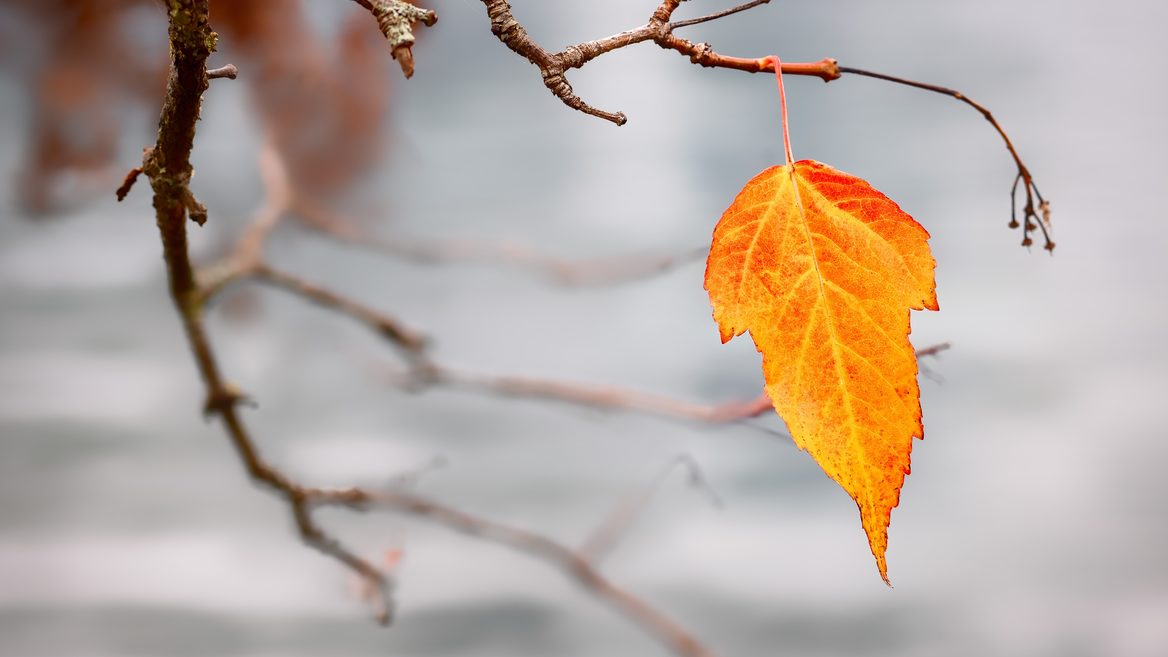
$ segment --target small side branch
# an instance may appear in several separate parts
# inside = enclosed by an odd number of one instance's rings
[[[736,400],[715,404],[692,403],[666,396],[617,387],[530,377],[484,374],[456,368],[431,361],[423,379],[419,379],[417,372],[381,371],[391,384],[412,390],[438,386],[501,397],[555,401],[572,405],[608,411],[641,413],[667,419],[714,424],[736,423],[767,414],[774,408],[766,392],[750,400]],[[917,358],[934,357],[952,346],[946,342],[915,350]]]
[[[368,307],[331,290],[315,284],[289,273],[261,264],[251,272],[251,277],[259,281],[287,291],[320,306],[346,315],[366,325],[376,333],[384,337],[410,357],[420,357],[426,345],[426,337],[386,314]]]
[[[1017,172],[1011,192],[1011,215],[1010,228],[1022,227],[1023,238],[1021,244],[1027,247],[1033,245],[1032,232],[1037,229],[1041,231],[1044,241],[1044,249],[1053,252],[1055,246],[1050,233],[1050,203],[1042,197],[1028,168],[1022,160],[1011,139],[990,111],[984,106],[957,90],[880,73],[849,67],[839,67],[839,73],[857,75],[877,79],[949,96],[977,110],[993,127],[1002,139],[1016,166]],[[1023,218],[1021,225],[1017,218],[1017,191],[1020,182],[1024,192],[1025,202],[1022,208]]]
[[[715,20],[751,9],[758,6],[769,3],[771,0],[753,0],[731,8],[692,19],[677,21],[673,21],[670,26],[673,29],[687,27]]]
[[[208,70],[207,75],[208,79],[219,79],[223,78],[233,80],[237,78],[238,74],[238,68],[233,64],[228,64],[224,66]]]

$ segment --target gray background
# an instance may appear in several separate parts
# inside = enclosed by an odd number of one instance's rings
[[[423,479],[421,491],[452,504],[576,543],[614,503],[682,452],[694,455],[726,503],[717,510],[675,476],[605,569],[727,655],[1168,655],[1168,410],[1167,227],[1161,201],[1165,186],[1164,2],[987,1],[974,3],[832,1],[780,3],[686,33],[734,54],[840,62],[955,86],[991,107],[1011,133],[1053,205],[1058,253],[1026,252],[1005,225],[1012,166],[996,136],[974,111],[945,98],[865,79],[788,80],[795,152],[868,178],[932,231],[941,312],[913,316],[915,344],[951,341],[955,348],[931,366],[945,381],[922,380],[926,429],[890,530],[891,591],[876,574],[852,501],[787,441],[758,427],[781,429],[776,417],[749,426],[711,427],[444,391],[414,397],[382,385],[369,369],[390,356],[356,326],[267,292],[255,321],[211,320],[228,374],[262,404],[248,415],[270,459],[311,482],[376,484],[441,454],[451,465]],[[281,504],[247,484],[219,428],[200,421],[200,387],[169,301],[147,194],[140,188],[120,207],[106,195],[48,222],[23,221],[6,186],[0,221],[0,653],[13,656],[148,655],[660,655],[660,647],[538,561],[394,515],[324,519],[368,554],[402,545],[398,625],[385,631],[369,623],[344,571],[296,542]],[[494,42],[479,2],[436,2],[442,20],[417,50],[418,74],[397,87],[388,161],[366,190],[380,229],[404,235],[513,239],[565,257],[688,248],[701,244],[740,185],[782,155],[772,78],[698,68],[649,44],[607,56],[570,77],[583,98],[631,118],[623,129],[566,110],[540,86],[537,71]],[[485,266],[421,267],[348,251],[289,230],[276,238],[273,258],[307,277],[332,283],[436,336],[438,357],[471,369],[625,385],[700,402],[751,396],[761,382],[749,340],[719,345],[697,263],[654,279],[610,288],[563,290],[515,269]],[[239,85],[215,83],[199,129],[196,188],[220,226],[238,222],[257,202],[254,129]],[[525,1],[514,7],[535,38],[552,48],[639,25],[651,10],[648,1]],[[10,181],[18,166],[29,107],[15,77],[0,79],[0,171]],[[151,134],[142,116],[124,148],[127,167]],[[343,3],[318,1],[311,8],[327,26]],[[723,6],[692,1],[681,17]],[[217,240],[211,228],[196,240],[203,252]]]

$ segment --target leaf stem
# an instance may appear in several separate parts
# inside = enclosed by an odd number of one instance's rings
[[[788,110],[783,79],[781,61],[777,55],[770,55],[758,61],[761,69],[765,69],[768,65],[772,65],[775,72],[776,80],[780,99],[781,111],[781,116],[785,157],[786,159],[785,164],[793,164],[795,161],[792,152],[789,130]]]

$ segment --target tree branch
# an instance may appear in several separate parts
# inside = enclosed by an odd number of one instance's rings
[[[430,360],[426,370],[395,371],[379,370],[380,374],[391,384],[415,391],[444,386],[454,389],[502,397],[545,400],[608,411],[641,413],[667,419],[714,424],[735,423],[768,414],[774,407],[765,391],[750,400],[733,400],[714,404],[689,402],[666,396],[618,387],[521,376],[484,374],[452,367]],[[934,357],[952,347],[950,343],[942,342],[915,351],[917,358]]]
[[[262,244],[285,213],[290,192],[271,166],[266,167],[274,192],[231,257],[212,270],[220,272],[209,286],[198,286],[187,246],[186,219],[203,213],[188,186],[193,169],[190,158],[202,95],[209,81],[205,61],[214,48],[216,38],[208,23],[209,0],[168,0],[169,32],[173,62],[155,148],[147,150],[142,171],[151,183],[172,298],[206,389],[205,414],[218,417],[250,477],[287,501],[299,534],[307,544],[334,558],[359,575],[373,595],[376,619],[385,624],[392,619],[391,579],[381,570],[352,551],[322,529],[314,520],[312,510],[322,506],[340,506],[356,510],[383,509],[418,515],[461,532],[505,545],[553,564],[677,654],[686,657],[714,657],[693,635],[634,595],[611,582],[581,554],[538,534],[488,521],[405,492],[373,492],[358,488],[328,489],[302,486],[263,460],[238,410],[246,396],[223,378],[201,318],[206,302],[229,283],[249,277],[289,290],[309,300],[360,319],[399,346],[421,353],[423,339],[377,312],[263,263]]]
[[[340,561],[359,575],[378,593],[375,600],[375,615],[380,622],[388,623],[392,617],[391,582],[378,568],[346,548],[313,521],[303,489],[261,459],[238,412],[246,397],[223,379],[202,322],[202,301],[189,257],[186,230],[187,215],[194,215],[195,203],[188,185],[193,170],[190,159],[202,96],[208,85],[206,60],[215,47],[216,38],[208,23],[209,0],[168,0],[169,36],[173,61],[160,120],[157,144],[146,152],[142,169],[149,179],[153,190],[157,224],[160,232],[172,298],[181,320],[206,390],[205,414],[219,417],[249,476],[288,501],[299,534],[307,544]]]
[[[696,44],[672,34],[675,29],[720,18],[765,4],[768,0],[758,0],[709,16],[673,23],[669,21],[682,0],[663,0],[644,25],[615,35],[570,46],[557,53],[550,53],[531,38],[524,27],[514,16],[507,0],[482,0],[491,23],[491,31],[503,44],[539,69],[545,85],[554,95],[571,108],[622,125],[628,120],[623,113],[601,110],[587,104],[575,94],[565,75],[566,70],[580,67],[603,54],[638,43],[652,41],[663,47],[688,55],[693,63],[708,67],[728,68],[752,72],[773,72],[773,66],[761,60],[723,56],[713,51],[709,44]],[[825,59],[814,63],[783,63],[784,74],[817,76],[827,81],[840,77],[835,60]]]

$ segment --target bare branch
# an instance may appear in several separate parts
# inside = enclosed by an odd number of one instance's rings
[[[751,400],[736,400],[715,404],[692,403],[665,396],[623,388],[529,377],[476,373],[429,361],[429,368],[422,373],[379,370],[391,384],[417,390],[435,386],[441,386],[495,396],[547,400],[610,411],[624,411],[651,415],[668,419],[715,424],[740,422],[767,414],[774,406],[765,391]],[[918,358],[934,356],[950,348],[947,342],[926,347],[914,352]]]
[[[657,638],[661,643],[682,657],[710,657],[714,655],[683,628],[634,595],[612,583],[583,556],[541,535],[484,520],[404,492],[371,493],[357,488],[333,490],[303,486],[263,460],[238,411],[248,398],[223,378],[201,318],[206,301],[231,282],[252,278],[288,290],[309,300],[359,319],[412,354],[422,354],[424,340],[388,317],[337,294],[267,265],[262,258],[262,244],[290,207],[291,192],[279,166],[261,164],[270,196],[230,258],[212,270],[220,272],[209,284],[197,285],[187,246],[186,217],[200,211],[188,186],[192,170],[190,156],[202,94],[207,88],[206,62],[215,40],[207,22],[209,0],[169,0],[171,50],[174,62],[161,119],[157,145],[146,154],[142,171],[151,181],[172,297],[206,388],[205,414],[218,417],[250,477],[287,501],[299,534],[307,544],[341,562],[362,578],[365,590],[370,591],[376,618],[384,624],[392,620],[392,582],[388,574],[346,547],[317,524],[311,512],[319,506],[340,506],[360,510],[380,508],[413,514],[538,557],[558,567],[592,593]]]
[[[678,29],[715,20],[751,9],[758,6],[769,3],[771,0],[753,0],[731,8],[692,19],[670,22],[670,29]]]
[[[663,47],[689,55],[692,62],[701,66],[727,68],[752,72],[773,71],[773,67],[761,60],[723,56],[714,52],[708,44],[695,44],[672,33],[674,28],[717,19],[765,4],[767,0],[760,0],[701,18],[669,23],[681,0],[663,0],[644,25],[615,35],[570,46],[557,53],[550,53],[531,38],[524,27],[515,18],[507,0],[482,0],[491,23],[492,32],[505,46],[526,59],[540,70],[545,86],[571,108],[623,126],[627,119],[623,113],[601,110],[591,106],[576,96],[564,75],[567,70],[579,68],[600,55],[638,43],[652,41]],[[839,77],[834,60],[824,59],[819,62],[783,64],[785,74],[817,76],[827,81]]]
[[[455,388],[506,397],[541,399],[606,410],[637,412],[667,418],[712,423],[726,423],[740,421],[761,415],[771,409],[771,403],[765,394],[748,401],[732,401],[719,404],[703,404],[686,402],[665,396],[614,387],[514,376],[480,374],[436,365],[430,374],[429,385],[443,385]]]
[[[260,265],[253,270],[250,276],[254,279],[288,291],[323,307],[331,309],[358,320],[412,357],[419,357],[426,344],[425,336],[407,327],[397,320],[383,313],[370,308],[333,291],[267,265]]]
[[[937,357],[939,354],[952,348],[952,344],[948,342],[942,342],[920,349],[916,350],[915,354],[918,359],[926,357]]]

